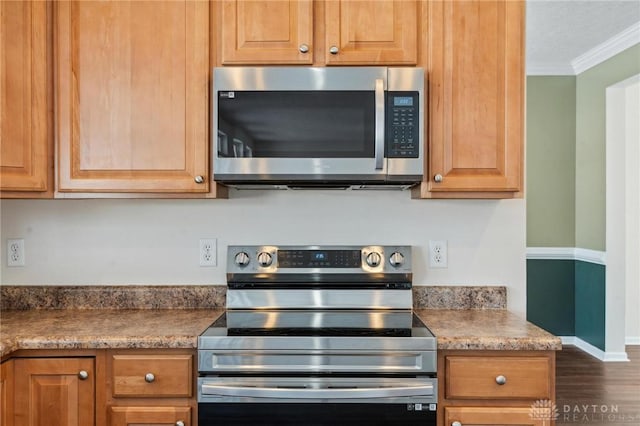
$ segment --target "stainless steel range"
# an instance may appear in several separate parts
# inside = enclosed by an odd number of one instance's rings
[[[198,426],[221,425],[435,425],[437,396],[436,361],[436,341],[430,331],[412,311],[412,289],[411,246],[231,246],[228,251],[227,270],[227,312],[198,338]]]

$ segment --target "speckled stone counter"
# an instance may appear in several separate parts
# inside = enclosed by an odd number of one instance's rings
[[[415,311],[437,338],[438,349],[445,350],[562,350],[561,339],[505,310],[478,310],[419,309]]]
[[[4,357],[14,351],[21,349],[94,349],[117,348],[196,348],[198,336],[224,311],[226,286],[0,286],[0,355]],[[452,286],[414,286],[414,309],[437,337],[438,349],[509,350],[561,350],[560,339],[506,311],[506,287]]]
[[[160,286],[144,285],[90,286],[19,286],[1,285],[0,290],[0,310],[59,309],[164,309],[212,309],[224,307],[226,303],[226,285],[166,285]]]
[[[221,309],[168,309],[158,310],[142,309],[134,310],[112,309],[78,310],[73,309],[10,311],[3,311],[0,316],[0,356],[4,357],[12,352],[21,349],[94,349],[117,348],[195,348],[197,344],[197,337],[225,311]]]

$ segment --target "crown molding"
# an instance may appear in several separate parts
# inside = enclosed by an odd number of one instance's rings
[[[589,50],[571,61],[571,65],[576,75],[581,73],[601,63],[634,45],[640,43],[640,22],[637,22],[613,37]]]
[[[554,63],[534,62],[527,64],[526,73],[529,76],[575,76],[605,61],[640,42],[640,21],[631,26],[609,39],[587,51],[569,62],[558,62]]]

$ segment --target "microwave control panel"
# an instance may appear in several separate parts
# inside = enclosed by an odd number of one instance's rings
[[[419,158],[419,115],[420,114],[418,98],[418,92],[397,92],[391,91],[387,93],[386,124],[387,131],[386,138],[386,158]]]

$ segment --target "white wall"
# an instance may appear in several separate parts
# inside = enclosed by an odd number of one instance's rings
[[[638,243],[640,236],[638,232],[640,217],[638,205],[640,188],[638,184],[638,146],[640,137],[638,131],[640,74],[606,88],[606,248],[607,256],[606,279],[606,334],[605,345],[607,353],[618,354],[625,354],[621,359],[626,359],[625,348],[625,342],[640,335],[640,318],[637,311],[640,300],[638,265],[640,258]]]
[[[231,244],[405,244],[414,246],[414,285],[504,285],[508,287],[508,308],[524,318],[526,307],[525,238],[525,200],[412,200],[408,191],[234,191],[228,200],[3,200],[1,205],[2,261],[2,284],[61,285],[117,284],[225,284],[226,247]],[[448,269],[428,269],[427,257],[429,239],[448,240]],[[218,239],[218,267],[200,267],[198,263],[198,239],[209,237]],[[26,267],[6,267],[6,238],[25,238]]]
[[[636,76],[635,82],[625,89],[626,105],[626,179],[625,183],[626,195],[626,221],[627,226],[626,239],[626,319],[625,323],[627,340],[636,344],[640,344],[640,296],[640,119],[640,76]]]

